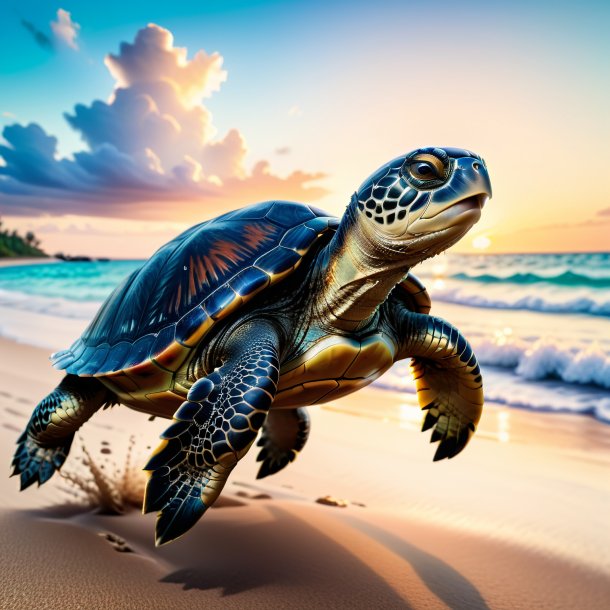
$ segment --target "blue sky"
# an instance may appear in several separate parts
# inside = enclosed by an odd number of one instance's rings
[[[89,148],[62,116],[77,104],[89,105],[96,99],[107,101],[116,82],[103,62],[107,53],[118,53],[120,42],[133,42],[137,31],[152,22],[172,32],[175,47],[187,47],[189,60],[200,49],[221,54],[228,77],[220,90],[202,102],[210,112],[219,138],[236,127],[247,143],[246,171],[259,159],[268,160],[274,173],[283,177],[296,170],[329,175],[321,184],[330,193],[316,202],[339,214],[351,191],[376,167],[397,154],[426,144],[466,146],[479,152],[491,163],[496,195],[480,227],[503,250],[516,243],[523,249],[549,239],[548,250],[564,245],[574,201],[580,202],[579,221],[597,223],[599,212],[609,207],[608,189],[601,175],[608,159],[603,142],[610,136],[607,112],[610,8],[607,3],[529,2],[356,2],[108,2],[23,2],[0,6],[0,35],[7,50],[0,58],[0,112],[3,125],[34,122],[58,138],[59,157]],[[53,39],[49,25],[62,7],[79,26],[77,51],[56,42],[55,51],[40,47],[21,19]],[[567,185],[561,184],[575,158],[585,157],[586,175],[601,176],[598,181],[576,175]],[[584,249],[577,244],[595,243],[599,249],[604,236],[582,229],[567,248]],[[565,227],[528,236],[532,230],[550,220]],[[0,213],[15,215],[14,201],[10,209],[0,200]],[[214,215],[214,205],[192,214]],[[66,211],[50,207],[44,213],[57,216]]]

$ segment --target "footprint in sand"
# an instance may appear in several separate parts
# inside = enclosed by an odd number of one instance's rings
[[[9,423],[4,423],[3,426],[6,429],[10,431],[15,433],[19,433],[22,432],[22,429],[21,429],[16,426]]]
[[[117,552],[130,553],[136,552],[130,547],[129,547],[125,540],[117,535],[109,532],[100,532],[98,535],[107,540],[110,544]]]
[[[5,407],[5,412],[11,415],[16,417],[23,418],[25,417],[25,414],[15,409],[13,409],[9,407]]]
[[[257,500],[268,500],[273,498],[269,494],[263,493],[254,494],[250,494],[247,492],[241,490],[237,492],[236,491],[236,495],[240,497]]]

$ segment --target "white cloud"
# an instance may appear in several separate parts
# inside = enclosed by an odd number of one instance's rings
[[[57,12],[57,17],[56,21],[51,21],[50,26],[56,38],[75,50],[78,50],[78,45],[76,41],[80,27],[80,25],[72,20],[70,12],[60,8]]]
[[[186,49],[174,47],[171,32],[152,24],[138,31],[134,43],[122,43],[118,54],[108,56],[105,63],[115,80],[115,87],[108,101],[94,101],[90,106],[79,104],[65,118],[87,144],[88,150],[75,154],[73,160],[57,158],[57,139],[49,135],[37,124],[7,126],[2,133],[7,145],[0,145],[0,156],[6,163],[0,170],[0,202],[14,213],[32,214],[34,210],[69,213],[134,216],[155,215],[155,210],[171,202],[173,214],[185,216],[190,212],[196,219],[203,215],[192,203],[212,204],[215,213],[254,201],[273,198],[311,200],[327,193],[314,183],[324,175],[296,171],[284,178],[274,175],[266,161],[257,162],[250,172],[246,165],[247,144],[239,129],[232,129],[223,137],[217,138],[211,115],[201,101],[217,90],[227,77],[219,53],[208,54],[201,49],[189,60]]]

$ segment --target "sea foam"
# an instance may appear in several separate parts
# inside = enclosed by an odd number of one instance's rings
[[[602,388],[610,388],[610,356],[596,343],[580,348],[562,345],[547,338],[537,340],[531,343],[517,339],[506,339],[501,336],[491,339],[484,339],[474,345],[479,361],[483,364],[513,369],[515,374],[528,380],[557,379],[569,384],[592,385]]]
[[[523,294],[522,291],[506,288],[500,296],[482,295],[479,290],[469,290],[461,286],[459,287],[435,288],[431,290],[433,300],[475,307],[501,309],[524,310],[553,313],[575,313],[610,317],[610,301],[601,297],[595,298],[585,295],[577,297],[570,297],[563,294],[561,299],[554,295],[541,295],[538,288],[538,294]]]

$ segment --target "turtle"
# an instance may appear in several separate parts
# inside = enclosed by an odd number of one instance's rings
[[[260,434],[259,479],[276,473],[293,461],[306,444],[311,424],[306,407],[331,401],[367,386],[400,360],[410,358],[419,404],[425,412],[422,430],[433,429],[430,441],[439,442],[433,460],[455,457],[467,444],[476,428],[483,408],[482,377],[476,357],[466,338],[448,322],[430,314],[431,301],[425,287],[411,271],[414,266],[454,245],[478,220],[492,190],[486,163],[478,154],[459,148],[425,147],[392,159],[368,178],[352,196],[341,219],[311,205],[278,200],[250,205],[195,225],[165,245],[114,290],[80,338],[70,348],[51,355],[53,367],[66,373],[59,385],[37,405],[18,443],[12,465],[23,490],[35,482],[42,485],[64,464],[76,432],[98,409],[119,403],[141,412],[173,420],[144,468],[149,473],[142,511],[157,513],[155,536],[157,546],[174,540],[190,529],[217,499],[233,469]]]

